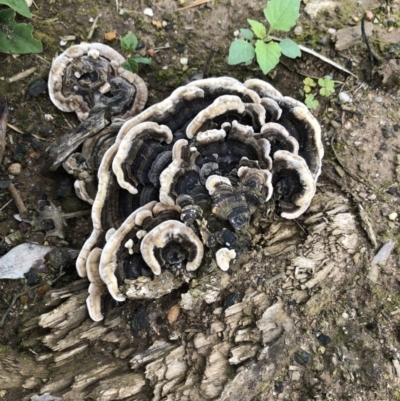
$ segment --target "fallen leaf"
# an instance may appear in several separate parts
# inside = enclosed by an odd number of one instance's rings
[[[116,39],[117,37],[117,33],[115,31],[111,31],[106,33],[105,32],[104,39],[108,41],[112,41]]]
[[[5,255],[0,258],[0,279],[11,279],[24,278],[24,274],[28,272],[33,267],[39,267],[44,265],[45,263],[44,257],[51,251],[51,247],[42,246],[29,243],[24,243],[12,249]]]

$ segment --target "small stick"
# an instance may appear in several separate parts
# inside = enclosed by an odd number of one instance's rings
[[[176,9],[178,10],[176,11],[180,11],[194,7],[207,3],[211,1],[214,1],[212,0],[198,0],[196,1],[192,4],[188,6]]]
[[[6,134],[8,115],[8,106],[6,97],[3,94],[0,98],[0,164],[1,164],[3,157],[4,152],[6,143]]]
[[[13,130],[21,134],[25,133],[13,125],[9,123],[7,123],[7,126]]]
[[[12,197],[20,215],[22,217],[27,215],[28,211],[24,204],[18,191],[14,185],[15,184],[10,183],[8,187],[10,193]]]
[[[94,33],[95,27],[96,29],[97,22],[99,18],[100,15],[97,15],[93,22],[93,23],[89,31],[87,38],[89,40],[91,39]]]
[[[65,219],[69,219],[73,218],[80,217],[87,215],[91,213],[91,209],[86,209],[88,210],[85,210],[74,212],[62,214],[63,218]]]
[[[9,201],[0,208],[0,211],[4,210],[13,200],[14,199],[10,199]]]
[[[35,72],[36,71],[36,67],[33,67],[29,69],[15,75],[10,78],[9,77],[9,82],[14,82],[25,78],[29,76]]]

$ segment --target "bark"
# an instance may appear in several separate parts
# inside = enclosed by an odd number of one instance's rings
[[[304,350],[314,355],[313,369],[324,361],[315,338],[311,335],[310,322],[330,307],[347,281],[358,273],[368,253],[368,242],[347,200],[335,194],[318,194],[305,220],[298,223],[279,220],[265,224],[268,234],[258,240],[247,262],[229,273],[218,270],[204,271],[183,291],[152,301],[127,301],[123,307],[109,307],[103,322],[95,323],[88,318],[85,301],[88,283],[84,280],[77,281],[66,287],[47,294],[43,313],[24,322],[21,331],[21,352],[3,347],[0,362],[0,387],[8,391],[20,391],[20,400],[28,400],[35,394],[49,393],[65,400],[199,401],[210,400],[270,400],[274,393],[276,381],[292,378],[291,386],[297,386],[296,378],[299,373],[305,383],[311,383],[311,370],[304,364],[295,362],[295,354]],[[180,314],[176,322],[167,324],[168,311],[180,298]],[[372,350],[379,345],[367,336],[359,334],[364,348]],[[354,372],[351,362],[335,366],[346,377]],[[388,368],[384,361],[376,357],[373,363],[383,372]],[[346,347],[348,360],[362,364]],[[366,373],[357,376],[360,383],[369,379]],[[371,362],[365,357],[365,371]],[[141,325],[139,315],[146,321]],[[160,325],[160,315],[165,317]]]

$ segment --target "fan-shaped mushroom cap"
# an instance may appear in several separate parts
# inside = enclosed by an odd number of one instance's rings
[[[159,275],[161,272],[160,260],[156,256],[155,251],[164,248],[170,241],[176,241],[180,243],[185,247],[188,254],[186,268],[189,271],[194,271],[200,266],[204,252],[203,244],[191,229],[184,224],[178,221],[165,221],[149,232],[142,240],[140,248],[143,258],[155,275]]]
[[[273,192],[272,181],[272,175],[269,170],[261,169],[257,169],[244,166],[239,168],[238,173],[240,180],[243,185],[251,188],[255,188],[262,193],[264,188],[266,194],[265,202],[271,198]]]
[[[149,183],[148,174],[157,157],[164,149],[161,145],[155,146],[156,141],[168,143],[167,144],[171,143],[173,135],[170,129],[166,126],[151,122],[142,122],[132,129],[129,132],[121,142],[113,161],[113,171],[117,178],[119,185],[133,194],[137,193],[137,185]]]
[[[258,79],[251,79],[243,83],[247,88],[253,90],[262,98],[269,98],[276,101],[282,110],[282,113],[279,122],[289,133],[289,135],[294,137],[299,145],[299,149],[298,153],[306,162],[313,178],[316,181],[321,171],[322,160],[324,153],[321,137],[321,130],[320,125],[304,104],[290,97],[285,97],[278,91],[266,82]]]
[[[151,213],[151,211],[156,202],[154,201],[134,211],[122,224],[108,240],[103,249],[99,263],[99,274],[102,280],[107,286],[109,292],[115,300],[122,302],[126,299],[125,295],[121,293],[118,287],[118,282],[115,273],[119,252],[121,245],[125,246],[127,241],[122,240],[131,232],[135,226],[135,221],[138,215],[142,213]],[[125,242],[125,244],[121,243]]]
[[[103,320],[103,316],[101,312],[101,298],[105,291],[106,287],[103,285],[98,285],[94,283],[90,283],[88,290],[89,295],[86,300],[86,302],[90,318],[96,322]]]
[[[109,105],[113,110],[113,114],[119,118],[124,119],[136,114],[142,110],[147,100],[147,89],[143,79],[121,67],[121,65],[125,60],[121,55],[109,46],[98,43],[85,43],[71,47],[53,60],[48,83],[49,95],[52,101],[60,110],[68,112],[75,111],[81,121],[85,120],[94,104],[103,103]]]
[[[301,215],[309,206],[316,190],[316,186],[313,178],[304,159],[299,156],[286,151],[281,150],[274,153],[273,184],[281,197],[279,203],[282,210],[281,216],[288,219],[294,219]]]
[[[216,99],[210,106],[198,113],[196,117],[191,121],[186,130],[186,134],[189,139],[192,139],[200,132],[208,130],[211,122],[218,117],[222,118],[225,116],[235,114],[239,117],[245,113],[245,106],[239,97],[235,96],[228,95],[224,95]]]
[[[227,248],[222,248],[217,251],[215,255],[217,264],[220,268],[221,270],[225,271],[229,270],[230,261],[236,258],[236,252],[235,250],[231,250]]]
[[[214,175],[212,175],[208,177],[208,178],[205,185],[210,195],[213,195],[215,192],[217,187],[221,184],[232,186],[232,185],[229,179],[225,177]]]
[[[263,125],[261,128],[260,134],[256,135],[266,139],[271,143],[271,149],[272,147],[271,156],[278,150],[286,150],[294,154],[298,154],[299,149],[299,145],[297,141],[294,137],[290,136],[289,132],[281,125],[277,123],[270,122]]]

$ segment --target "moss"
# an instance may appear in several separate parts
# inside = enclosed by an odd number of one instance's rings
[[[156,80],[157,78],[157,83],[161,85],[168,86],[177,87],[181,85],[183,74],[184,73],[180,71],[175,69],[169,68],[171,69],[163,70],[159,70],[157,73]]]
[[[34,32],[34,37],[42,42],[44,47],[49,49],[52,53],[56,53],[58,49],[58,44],[56,39],[39,30],[36,29]]]

